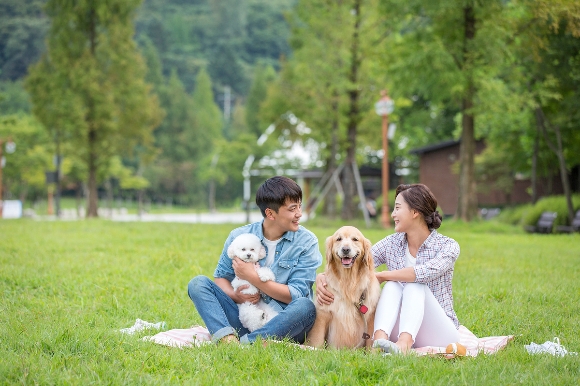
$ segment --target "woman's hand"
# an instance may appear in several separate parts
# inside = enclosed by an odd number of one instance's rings
[[[382,282],[388,281],[387,275],[388,274],[386,273],[390,271],[383,271],[379,272],[375,272],[375,275],[379,283],[384,283]]]
[[[328,305],[332,303],[334,299],[333,294],[326,289],[327,285],[325,275],[326,274],[322,273],[317,275],[316,280],[316,297],[318,304],[323,305]]]
[[[386,281],[411,282],[415,282],[416,278],[415,271],[413,267],[407,267],[402,269],[390,271],[374,272],[380,284]]]

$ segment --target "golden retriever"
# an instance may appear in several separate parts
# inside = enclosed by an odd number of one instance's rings
[[[321,347],[326,342],[329,347],[336,348],[356,348],[364,346],[370,347],[371,341],[370,337],[373,333],[374,317],[380,293],[380,286],[375,274],[370,242],[357,228],[350,226],[343,226],[326,240],[326,257],[327,263],[325,273],[327,285],[326,289],[334,295],[334,301],[329,305],[321,305],[316,303],[316,317],[314,325],[307,337],[307,344],[314,347]]]

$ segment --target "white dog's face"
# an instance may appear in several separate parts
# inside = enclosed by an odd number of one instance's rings
[[[262,259],[266,256],[266,251],[259,238],[252,234],[246,233],[248,234],[241,234],[234,239],[228,248],[227,253],[232,260],[235,256],[246,262],[256,262]]]

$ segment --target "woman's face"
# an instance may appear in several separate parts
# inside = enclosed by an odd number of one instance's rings
[[[394,221],[395,232],[407,232],[412,226],[415,217],[416,211],[412,210],[404,199],[402,194],[399,194],[396,198],[393,210],[391,216]]]

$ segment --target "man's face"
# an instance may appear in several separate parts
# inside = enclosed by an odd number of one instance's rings
[[[302,216],[301,202],[292,202],[287,200],[284,205],[280,207],[277,213],[270,209],[268,209],[273,217],[275,221],[280,228],[285,231],[298,231],[299,227],[299,221]]]

